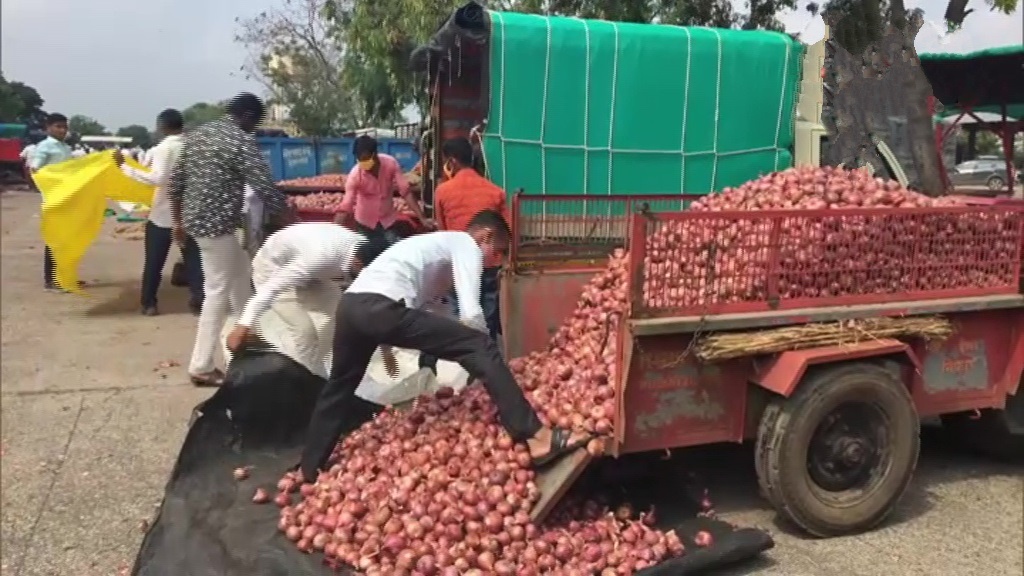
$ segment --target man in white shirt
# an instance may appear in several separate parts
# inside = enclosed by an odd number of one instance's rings
[[[124,163],[124,153],[116,147],[113,152],[115,160],[126,175],[136,181],[156,187],[146,227],[144,240],[145,258],[141,288],[141,311],[144,316],[158,316],[157,295],[162,278],[162,274],[173,240],[172,230],[173,224],[170,199],[166,188],[172,169],[179,157],[183,142],[182,132],[184,123],[182,113],[173,109],[166,109],[157,116],[157,131],[164,136],[160,143],[153,149],[150,171],[140,170]],[[190,293],[190,308],[193,314],[199,314],[203,301],[203,277],[198,247],[194,239],[189,236],[181,247]]]
[[[360,273],[339,301],[330,375],[313,411],[301,463],[302,478],[311,483],[325,467],[342,431],[352,423],[354,394],[378,345],[392,374],[396,368],[390,347],[413,349],[446,360],[457,362],[473,377],[481,381],[495,403],[503,426],[515,441],[527,443],[534,466],[542,466],[586,444],[588,435],[544,426],[522,392],[489,333],[480,304],[481,277],[485,258],[504,254],[511,235],[507,224],[499,212],[484,210],[471,219],[466,231],[444,231],[413,236],[395,243]],[[422,309],[450,292],[454,288],[461,304],[458,320]]]
[[[30,144],[24,148],[20,153],[20,157],[23,162],[27,163],[32,156],[36,148],[36,144]]]
[[[36,190],[36,187],[33,179],[31,175],[31,170],[29,166],[30,160],[33,156],[36,146],[35,144],[28,144],[20,153],[20,157],[23,163],[23,168],[25,179],[31,189]]]
[[[245,305],[233,330],[227,338],[227,346],[233,353],[241,349],[261,318],[271,307],[288,326],[292,341],[281,352],[294,359],[320,356],[324,357],[331,352],[333,324],[318,331],[309,313],[333,314],[342,291],[337,281],[349,282],[387,246],[377,242],[370,242],[363,235],[327,221],[293,224],[271,235],[252,260],[254,295]]]

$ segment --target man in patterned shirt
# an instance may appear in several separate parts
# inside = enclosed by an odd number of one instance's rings
[[[196,338],[189,368],[190,379],[196,386],[217,386],[223,382],[223,373],[214,366],[214,357],[219,346],[218,339],[230,312],[239,315],[251,295],[249,260],[236,234],[243,221],[244,187],[248,185],[270,213],[283,216],[288,213],[285,196],[274,187],[269,167],[252,134],[266,112],[262,101],[252,93],[242,93],[230,101],[225,117],[202,125],[187,135],[178,161],[173,168],[168,186],[172,202],[173,234],[178,243],[184,243],[188,235],[194,238],[199,247],[204,277],[205,297],[198,322]]]

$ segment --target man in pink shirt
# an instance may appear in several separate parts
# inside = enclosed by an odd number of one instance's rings
[[[353,145],[353,152],[358,162],[350,172],[346,180],[346,191],[340,210],[342,219],[353,215],[357,230],[367,235],[373,234],[382,235],[392,243],[404,235],[394,227],[398,216],[394,207],[393,189],[397,188],[400,195],[405,199],[417,218],[428,228],[432,227],[432,223],[423,214],[418,201],[409,195],[409,185],[396,159],[390,155],[378,153],[376,139],[365,135],[357,138]]]

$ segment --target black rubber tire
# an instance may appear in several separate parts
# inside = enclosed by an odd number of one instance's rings
[[[1002,191],[1005,187],[1005,181],[1000,177],[996,176],[992,176],[987,180],[986,184],[989,190],[996,191]]]
[[[1017,395],[1007,397],[1005,410],[988,409],[980,411],[980,415],[972,412],[943,415],[941,419],[944,427],[956,441],[969,450],[1001,461],[1013,463],[1024,463],[1024,388],[1018,388]]]
[[[888,516],[909,485],[918,460],[920,445],[920,421],[911,397],[899,376],[899,365],[893,362],[852,362],[810,369],[790,398],[775,398],[768,405],[761,419],[756,443],[755,466],[761,490],[779,513],[810,534],[819,537],[829,537],[862,532],[874,528]],[[887,421],[886,434],[889,448],[882,462],[887,467],[865,496],[862,489],[846,491],[857,495],[841,505],[826,499],[830,493],[815,485],[808,470],[807,452],[812,438],[822,420],[837,407],[848,402],[867,402],[878,408]]]

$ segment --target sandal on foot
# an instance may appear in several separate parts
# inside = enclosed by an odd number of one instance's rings
[[[206,374],[198,375],[190,374],[190,382],[197,387],[219,387],[223,384],[224,376],[219,370],[215,370]]]
[[[578,449],[585,447],[590,440],[589,436],[571,444],[569,443],[572,436],[572,431],[556,427],[552,429],[552,433],[549,452],[542,456],[531,459],[532,467],[536,468],[545,466]]]

